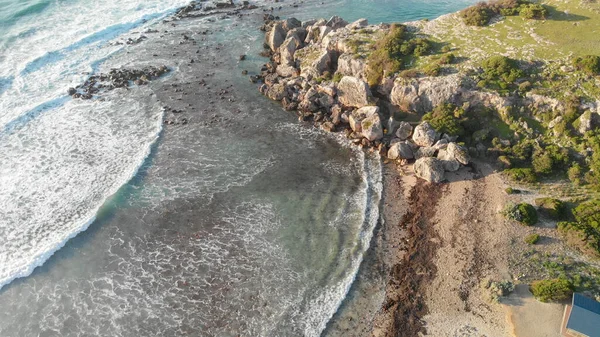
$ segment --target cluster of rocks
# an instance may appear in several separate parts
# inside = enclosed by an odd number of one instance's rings
[[[98,75],[92,75],[82,84],[74,88],[69,88],[67,93],[74,98],[91,99],[93,95],[98,93],[102,90],[107,91],[117,88],[125,88],[131,86],[132,84],[139,85],[144,85],[153,80],[163,75],[170,70],[164,65],[157,67],[152,66],[139,69],[112,69],[107,73],[102,73]]]
[[[394,131],[387,154],[388,159],[397,160],[402,163],[406,163],[411,160],[415,159],[414,168],[415,174],[419,177],[431,182],[437,183],[445,180],[445,172],[455,172],[463,165],[468,165],[470,160],[468,150],[464,147],[456,143],[456,138],[449,135],[439,133],[427,122],[422,122],[413,129],[412,124],[405,122],[401,122],[391,131]]]
[[[445,171],[455,171],[470,161],[466,148],[455,144],[456,138],[438,133],[425,121],[414,128],[410,123],[395,120],[388,110],[384,112],[382,108],[399,102],[388,97],[395,87],[389,88],[387,96],[379,92],[372,92],[364,77],[366,65],[343,55],[351,55],[346,41],[355,31],[369,26],[367,20],[362,19],[350,24],[336,16],[328,20],[313,20],[302,22],[293,18],[278,21],[270,15],[265,15],[265,23],[262,28],[266,33],[265,40],[266,54],[270,56],[270,62],[263,66],[259,78],[263,82],[259,90],[268,97],[281,103],[286,110],[296,111],[300,120],[310,122],[328,132],[342,132],[357,145],[377,149],[382,155],[403,164],[416,159],[414,169],[418,176],[431,182],[439,182],[445,179]],[[323,81],[323,77],[329,77],[335,73],[339,81]],[[396,94],[408,97],[408,93],[396,88]],[[387,29],[383,25],[372,29]],[[435,91],[435,85],[430,91]]]

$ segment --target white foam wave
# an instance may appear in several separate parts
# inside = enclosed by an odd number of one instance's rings
[[[145,104],[115,97],[112,101],[69,102],[61,108],[53,110],[11,133],[0,135],[0,150],[3,154],[3,159],[0,163],[0,207],[3,211],[0,226],[0,288],[16,278],[27,276],[38,266],[42,264],[71,238],[87,228],[104,202],[135,175],[148,156],[162,129],[162,111],[155,100]]]

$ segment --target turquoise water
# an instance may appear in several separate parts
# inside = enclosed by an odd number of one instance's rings
[[[0,300],[4,309],[0,314],[0,336],[65,336],[88,335],[123,336],[185,335],[220,336],[316,336],[322,333],[352,284],[377,222],[381,183],[379,161],[337,139],[297,124],[294,117],[260,95],[241,73],[237,55],[248,54],[246,70],[258,69],[264,60],[257,56],[261,46],[260,13],[248,19],[236,18],[160,23],[186,0],[84,1],[4,1],[0,2],[0,216]],[[372,23],[431,18],[463,7],[471,1],[382,1],[344,0],[328,2],[306,1],[299,9],[287,8],[279,13],[304,19],[337,14],[350,20],[365,17]],[[151,85],[113,92],[91,101],[71,100],[65,90],[84,81],[90,74],[115,67],[158,63],[169,65],[174,72]],[[235,83],[234,107],[202,94],[191,100],[188,126],[165,128],[162,118],[176,118],[163,111],[165,105],[182,104],[169,85],[194,83],[208,72],[215,72],[213,86]],[[193,69],[173,53],[182,33],[191,34],[205,47],[199,56],[181,45],[181,52],[206,58]],[[228,124],[207,127],[212,114],[232,121]],[[145,42],[131,46],[121,43],[146,33]],[[157,26],[164,37],[144,32]],[[211,30],[215,34],[200,36],[200,30]],[[196,84],[189,91],[202,91]]]

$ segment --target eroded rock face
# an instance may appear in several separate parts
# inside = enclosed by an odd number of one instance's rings
[[[356,77],[357,78],[364,79],[364,75],[365,63],[363,59],[359,59],[355,58],[350,54],[343,53],[338,59],[338,65],[337,72],[343,75]]]
[[[404,141],[402,142],[397,142],[392,145],[388,151],[388,158],[393,160],[398,159],[413,159],[414,157],[413,148],[410,143]]]
[[[424,147],[428,147],[433,145],[439,137],[439,135],[428,122],[424,122],[415,127],[414,132],[412,138],[414,143],[419,146]]]
[[[405,110],[412,111],[416,111],[420,110],[420,98],[418,92],[418,83],[416,80],[410,81],[403,79],[397,79],[395,82],[390,95],[390,99],[393,104],[396,105]]]
[[[368,20],[363,18],[362,18],[353,22],[347,26],[347,28],[352,29],[359,29],[368,26]]]
[[[441,160],[436,158],[428,157],[424,157],[417,160],[414,165],[414,169],[416,176],[429,182],[434,183],[439,183],[445,179],[445,175],[444,166]]]
[[[371,97],[371,93],[367,83],[355,77],[348,76],[344,76],[338,84],[337,86],[338,94],[338,99],[344,106],[361,108],[369,104],[369,98]]]
[[[413,129],[411,125],[407,122],[401,121],[403,122],[400,122],[397,130],[396,131],[396,137],[401,140],[405,140],[409,138],[411,136]]]
[[[284,85],[279,83],[277,83],[272,85],[272,86],[268,88],[267,95],[268,97],[274,100],[281,101],[285,96],[286,98],[286,90]]]
[[[430,111],[438,105],[447,102],[455,102],[462,91],[461,86],[461,79],[459,75],[448,75],[450,76],[428,77],[417,79],[411,79],[397,78],[389,96],[392,103],[408,111],[419,113],[425,113]]]

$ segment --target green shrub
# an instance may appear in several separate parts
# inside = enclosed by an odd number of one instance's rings
[[[514,169],[509,169],[504,171],[511,179],[518,182],[529,183],[534,183],[538,180],[533,170],[529,168],[512,168]]]
[[[577,69],[589,75],[596,75],[600,73],[600,56],[592,55],[588,55],[583,57],[578,57],[574,59],[573,64]]]
[[[369,85],[374,86],[378,85],[385,74],[391,74],[396,73],[402,70],[403,65],[413,58],[429,54],[432,48],[432,44],[428,39],[416,37],[406,31],[406,26],[393,24],[388,32],[385,36],[375,43],[373,52],[369,55],[367,60],[368,66],[366,77]]]
[[[534,204],[537,206],[540,213],[552,219],[557,220],[566,220],[568,216],[568,209],[565,204],[561,201],[557,199],[551,198],[539,198],[534,200]]]
[[[498,81],[500,85],[504,84],[508,85],[516,81],[519,78],[524,76],[523,72],[519,68],[516,61],[510,58],[499,55],[492,56],[482,61],[481,65],[483,69],[483,79],[488,81]]]
[[[546,18],[548,14],[548,10],[542,5],[538,4],[525,4],[527,5],[522,5],[519,9],[519,15],[524,18],[529,19],[544,19]]]
[[[464,23],[469,26],[484,26],[488,24],[493,14],[493,12],[489,9],[487,5],[483,3],[479,3],[479,4],[469,7],[461,11],[460,15],[463,19]]]
[[[505,193],[510,195],[512,194],[516,194],[518,190],[513,189],[512,187],[509,187],[505,189]]]
[[[453,53],[449,53],[440,57],[439,61],[438,59],[438,64],[443,65],[451,64],[453,63],[455,59],[455,55]]]
[[[531,285],[530,290],[535,297],[537,299],[542,302],[557,301],[569,298],[572,295],[573,291],[571,283],[564,279],[559,278],[555,279],[534,281]]]
[[[460,136],[464,133],[464,129],[461,124],[459,119],[464,114],[464,110],[450,103],[441,104],[435,107],[433,111],[424,115],[422,120],[428,121],[432,127],[441,133]]]
[[[539,241],[540,237],[539,235],[534,233],[529,235],[524,238],[524,242],[528,244],[533,245],[537,243]]]
[[[521,203],[516,205],[512,204],[507,205],[503,213],[509,219],[517,221],[527,226],[531,226],[537,223],[538,219],[537,211],[532,205],[525,203]]]
[[[536,173],[545,174],[549,174],[558,169],[564,172],[564,168],[569,162],[569,156],[568,149],[559,147],[555,145],[549,145],[544,148],[540,147],[536,147],[533,153],[532,160],[532,164],[533,168]]]

